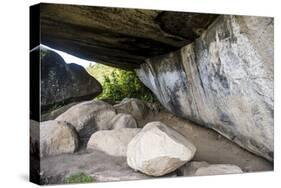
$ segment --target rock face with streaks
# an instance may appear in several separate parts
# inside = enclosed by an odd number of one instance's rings
[[[237,143],[244,148],[257,154],[269,160],[273,160],[273,117],[274,111],[273,104],[274,100],[273,95],[273,45],[273,18],[260,17],[234,16],[220,16],[216,20],[201,36],[192,43],[184,47],[179,50],[168,54],[147,59],[145,63],[141,65],[141,68],[136,70],[139,77],[145,85],[151,89],[165,108],[177,115],[186,118],[215,130]]]
[[[272,161],[273,155],[273,55],[273,18],[266,17],[218,15],[181,12],[172,12],[157,10],[150,10],[115,8],[70,5],[48,4],[42,3],[40,9],[41,43],[56,49],[61,50],[81,58],[125,69],[136,69],[139,77],[145,85],[151,89],[165,108],[176,115],[193,121],[204,126],[212,128],[244,148]],[[87,90],[82,96],[86,96],[90,93],[99,93],[100,91],[91,92]],[[77,95],[67,92],[65,96],[72,98]],[[41,104],[47,104],[55,98],[51,98]],[[80,86],[85,86],[86,82],[81,82]],[[89,88],[94,90],[94,86]]]
[[[74,63],[70,64],[66,64],[61,56],[55,52],[48,50],[44,48],[41,48],[41,108],[43,112],[55,106],[68,104],[75,101],[79,101],[92,99],[96,96],[101,93],[102,89],[100,83],[96,79],[89,75],[83,67]]]

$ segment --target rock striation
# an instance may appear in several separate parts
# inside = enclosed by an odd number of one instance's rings
[[[202,33],[201,37],[177,51],[160,56],[147,59],[145,63],[141,65],[141,68],[136,70],[139,77],[144,84],[151,89],[165,108],[176,115],[193,121],[207,127],[215,130],[238,144],[244,148],[269,160],[273,161],[273,124],[274,104],[273,89],[274,85],[273,58],[273,18],[262,17],[232,16],[220,16],[209,26],[207,30]]]
[[[42,111],[48,110],[57,106],[65,105],[69,103],[92,99],[96,96],[101,93],[102,89],[100,83],[96,79],[89,75],[85,69],[81,66],[73,63],[71,64],[66,64],[61,56],[54,52],[46,49],[42,47],[41,50],[41,91],[41,107]]]

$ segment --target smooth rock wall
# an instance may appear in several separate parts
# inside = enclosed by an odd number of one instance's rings
[[[274,76],[273,66],[274,60],[273,37],[274,33],[273,18],[245,16],[220,16],[197,40],[177,51],[168,54],[147,59],[146,63],[142,64],[140,69],[136,69],[137,74],[143,83],[151,89],[165,108],[177,115],[196,122],[202,125],[213,129],[235,142],[246,149],[255,153],[271,161],[273,160],[273,132],[274,96],[273,98]]]

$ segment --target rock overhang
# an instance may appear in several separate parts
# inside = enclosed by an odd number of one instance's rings
[[[192,42],[215,20],[218,15],[211,14],[180,12],[122,8],[101,7],[74,5],[52,4],[44,3],[40,5],[41,43],[55,49],[60,50],[81,58],[125,69],[131,69],[138,68],[140,64],[144,63],[145,59],[174,51]]]

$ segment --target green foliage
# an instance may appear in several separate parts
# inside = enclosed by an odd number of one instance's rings
[[[70,176],[66,178],[65,183],[87,183],[94,182],[94,179],[90,176],[87,175],[83,173],[78,173],[76,174],[70,175]]]
[[[122,69],[114,68],[100,64],[93,64],[95,65],[90,65],[87,69],[88,72],[100,82],[103,88],[103,93],[96,98],[103,99],[107,99],[115,101],[119,101],[125,98],[138,98],[150,102],[155,102],[156,99],[152,92],[146,87],[141,82],[134,71],[120,70]]]
[[[109,75],[114,71],[114,67],[113,69],[112,67],[101,64],[90,64],[86,69],[90,75],[91,75],[97,79],[100,83],[103,83],[104,79],[104,75]]]

